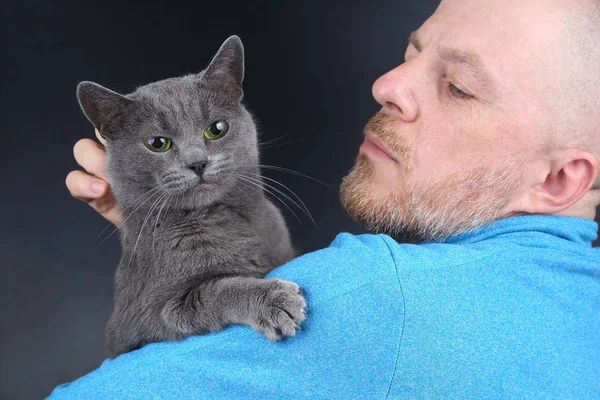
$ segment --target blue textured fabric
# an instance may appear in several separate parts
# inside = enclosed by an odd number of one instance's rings
[[[247,326],[232,326],[218,333],[188,338],[182,341],[153,344],[105,362],[98,369],[72,383],[59,386],[51,393],[50,399],[359,399],[529,399],[536,398],[569,399],[600,399],[600,249],[591,247],[599,226],[593,221],[568,217],[526,216],[509,218],[492,223],[476,233],[457,236],[445,242],[416,245],[399,244],[386,235],[339,235],[330,247],[299,257],[269,274],[299,283],[308,300],[307,319],[297,337],[273,344]]]

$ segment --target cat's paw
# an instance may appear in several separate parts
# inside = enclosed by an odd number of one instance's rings
[[[254,319],[251,324],[252,327],[263,334],[271,341],[276,341],[286,336],[294,336],[301,323],[305,319],[306,311],[305,313],[306,302],[297,284],[287,281],[279,279],[270,279],[265,281],[264,292],[260,294],[257,300],[255,309],[253,313]]]

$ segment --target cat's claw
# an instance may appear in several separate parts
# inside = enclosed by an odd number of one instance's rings
[[[297,330],[301,329],[300,324],[305,318],[306,313],[304,309],[306,306],[306,302],[297,284],[279,279],[271,279],[266,281],[266,290],[258,304],[256,312],[255,319],[251,325],[270,340],[275,341],[287,336],[294,336]]]

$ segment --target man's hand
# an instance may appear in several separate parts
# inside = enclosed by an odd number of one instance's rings
[[[120,214],[116,201],[110,189],[105,169],[105,151],[103,146],[90,139],[82,139],[75,144],[74,149],[74,155],[77,163],[87,171],[71,171],[66,178],[66,185],[70,192],[74,197],[87,203],[91,206],[105,218],[113,224],[118,225],[122,222],[122,217]],[[104,142],[96,129],[96,136],[101,143],[105,143]]]

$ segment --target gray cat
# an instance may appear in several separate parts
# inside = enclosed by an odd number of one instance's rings
[[[107,327],[106,351],[110,358],[153,342],[182,339],[188,336],[219,330],[230,324],[248,324],[271,340],[294,335],[305,315],[305,301],[296,284],[278,279],[263,279],[266,273],[292,259],[295,255],[283,217],[279,211],[265,196],[260,175],[256,128],[250,114],[241,103],[244,68],[243,45],[236,35],[225,41],[207,68],[198,74],[168,79],[143,86],[124,96],[91,82],[81,82],[77,89],[77,96],[84,113],[106,140],[107,172],[116,198],[126,220],[120,225],[122,256],[115,277],[114,310]]]

